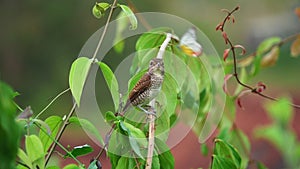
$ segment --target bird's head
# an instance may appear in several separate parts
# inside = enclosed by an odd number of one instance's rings
[[[151,60],[149,66],[149,73],[158,73],[163,75],[164,73],[164,65],[163,60],[158,58],[155,58]]]

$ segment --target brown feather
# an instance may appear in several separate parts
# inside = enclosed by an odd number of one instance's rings
[[[123,111],[127,111],[126,110],[129,106],[129,105],[133,103],[135,99],[137,99],[141,94],[142,93],[146,91],[146,90],[150,88],[151,84],[151,77],[149,73],[147,72],[146,72],[137,83],[129,94],[129,96],[127,102],[124,107]],[[135,104],[134,106],[136,106]]]

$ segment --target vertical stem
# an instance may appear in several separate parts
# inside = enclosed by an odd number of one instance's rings
[[[69,123],[69,120],[71,116],[72,116],[74,112],[76,107],[76,103],[74,103],[73,106],[68,115],[64,121],[63,125],[56,137],[55,140],[57,141],[53,143],[50,149],[48,154],[47,155],[45,162],[45,166],[47,166],[47,162],[48,163],[51,156],[57,144],[57,143],[60,139],[65,129]]]
[[[147,156],[146,165],[145,169],[151,169],[152,167],[152,160],[155,142],[155,115],[151,114],[149,114],[149,132],[148,145],[148,149]],[[163,59],[163,56],[166,48],[171,39],[172,35],[173,34],[167,33],[166,38],[160,48],[156,58]],[[150,102],[151,110],[152,108],[151,112],[155,113],[155,105],[156,99],[154,99]]]

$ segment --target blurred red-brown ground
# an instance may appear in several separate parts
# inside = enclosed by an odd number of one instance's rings
[[[254,138],[253,131],[257,126],[269,124],[271,122],[264,110],[262,106],[265,101],[264,99],[256,96],[249,96],[243,100],[244,110],[238,109],[237,114],[236,123],[237,127],[244,131],[249,138],[251,142],[251,158],[262,162],[270,169],[281,169],[285,167],[284,162],[279,153],[270,143],[264,140]],[[200,145],[196,136],[193,132],[190,132],[180,143],[171,150],[175,158],[175,169],[196,169],[201,167],[205,169],[208,168],[211,161],[211,154],[213,142],[213,135],[207,142],[210,149],[210,154],[205,157],[201,154]],[[76,131],[76,135],[73,131],[67,130],[64,135],[62,139],[64,145],[76,146],[78,145],[89,144],[94,147],[97,147],[85,134],[83,131]],[[295,110],[292,126],[291,127],[296,131],[298,140],[299,140],[300,136],[300,124],[296,122],[300,120],[300,110]],[[108,158],[102,156],[101,162],[103,166],[103,169],[109,169],[111,166]],[[87,157],[80,157],[78,158],[88,166],[90,159],[96,155],[95,153]],[[66,160],[61,162],[62,167],[63,166],[69,163],[75,163],[71,160]],[[255,169],[257,167],[255,165],[251,165],[247,168],[251,169]],[[298,99],[293,101],[300,103],[300,100]]]

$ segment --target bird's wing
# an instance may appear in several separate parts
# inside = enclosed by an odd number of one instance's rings
[[[149,73],[147,71],[147,73],[142,76],[142,77],[137,83],[132,90],[129,95],[129,99],[131,102],[135,100],[139,95],[148,89],[149,89],[151,81],[151,77]]]

